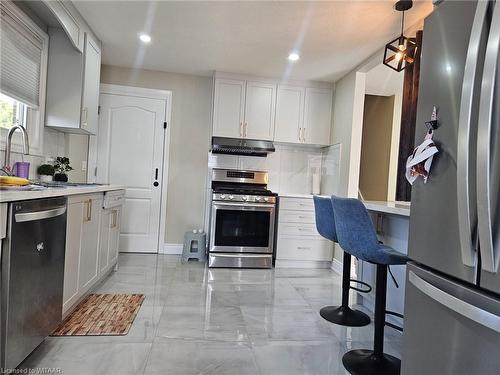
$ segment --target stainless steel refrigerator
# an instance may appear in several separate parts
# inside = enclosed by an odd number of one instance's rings
[[[438,127],[434,134],[434,139],[440,151],[434,160],[428,182],[418,181],[413,186],[410,221],[409,256],[413,261],[408,265],[405,301],[405,323],[403,338],[402,375],[424,374],[483,375],[500,373],[500,115],[500,66],[498,61],[500,44],[500,2],[476,1],[447,1],[442,3],[425,19],[417,116],[416,143],[421,142],[427,130],[423,123],[430,120],[434,105],[438,110]]]

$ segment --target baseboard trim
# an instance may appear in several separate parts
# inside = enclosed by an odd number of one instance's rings
[[[275,264],[275,268],[331,268],[331,261],[314,261],[296,260],[276,259]]]
[[[343,272],[343,263],[340,261],[334,258],[332,262],[331,263],[331,269],[338,274],[342,276]]]
[[[180,255],[182,254],[183,246],[183,244],[167,243],[165,243],[163,249],[161,249],[160,254]]]

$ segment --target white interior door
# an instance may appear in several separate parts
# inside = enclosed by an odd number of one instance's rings
[[[166,111],[166,100],[142,97],[101,93],[100,102],[101,109],[99,121],[98,157],[97,181],[126,186],[125,202],[123,207],[120,238],[119,243],[121,252],[145,252],[154,253],[158,252],[163,163],[165,130],[164,126]]]

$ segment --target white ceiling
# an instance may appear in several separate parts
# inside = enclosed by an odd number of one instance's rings
[[[401,14],[393,9],[393,1],[282,2],[278,1],[259,2],[249,1],[216,2],[212,1],[199,2],[183,1],[74,1],[76,6],[103,43],[103,64],[199,75],[211,75],[214,70],[304,80],[335,81],[375,52],[399,34]],[[406,25],[413,25],[432,11],[432,1],[416,1],[406,16]],[[138,41],[139,32],[148,32],[152,37],[152,42],[147,46]],[[296,49],[302,58],[294,64],[288,62],[287,57],[290,51]]]

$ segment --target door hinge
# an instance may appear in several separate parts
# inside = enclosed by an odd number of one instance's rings
[[[99,104],[97,114],[100,115],[101,110],[101,106]]]
[[[167,122],[164,122],[164,126],[163,126],[165,130],[167,127]]]

